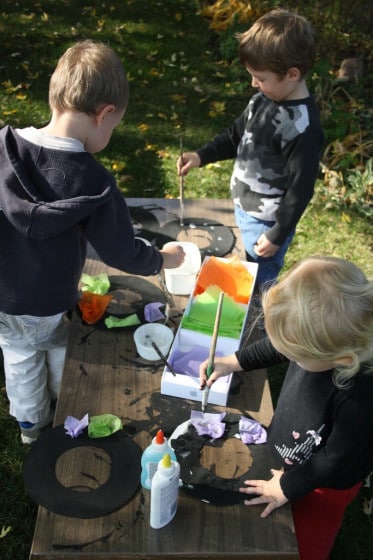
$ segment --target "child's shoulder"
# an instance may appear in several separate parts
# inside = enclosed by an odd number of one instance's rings
[[[292,108],[303,107],[307,110],[313,110],[317,108],[316,102],[314,97],[311,93],[307,96],[298,99],[286,100],[274,100],[267,97],[261,92],[256,92],[250,99],[248,105],[252,110],[259,111],[266,111],[270,110],[274,112],[279,112],[285,110],[291,111]]]
[[[346,389],[348,394],[351,394],[360,399],[365,400],[371,402],[373,399],[373,372],[372,367],[364,363],[361,367],[359,372],[352,377],[347,385]]]

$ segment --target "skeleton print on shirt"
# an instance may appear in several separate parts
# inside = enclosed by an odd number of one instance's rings
[[[320,435],[325,425],[323,424],[317,431],[313,430],[308,430],[303,438],[302,438],[301,434],[296,431],[292,431],[292,437],[294,441],[293,447],[289,447],[284,444],[280,446],[275,444],[275,448],[287,465],[292,465],[295,463],[301,464],[312,456],[315,452],[315,447],[319,446],[322,440],[322,436]]]

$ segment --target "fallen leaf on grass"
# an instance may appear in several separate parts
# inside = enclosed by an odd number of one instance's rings
[[[12,527],[10,526],[7,527],[3,526],[0,533],[0,539],[3,538],[11,531]]]
[[[362,508],[363,513],[369,516],[373,513],[373,498],[367,499],[369,498],[364,498],[361,510]]]

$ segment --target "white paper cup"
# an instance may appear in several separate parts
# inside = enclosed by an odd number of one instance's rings
[[[176,295],[189,295],[193,290],[196,280],[196,278],[201,266],[201,256],[200,251],[197,245],[191,242],[176,242],[167,243],[165,246],[176,245],[181,246],[184,250],[186,256],[184,261],[180,267],[173,269],[165,269],[165,279],[167,288],[170,293]]]
[[[170,349],[174,335],[173,331],[168,327],[159,323],[147,323],[137,328],[134,333],[134,340],[138,354],[143,358],[150,361],[156,361],[161,358],[151,344],[151,340],[155,343],[164,356],[166,357]],[[149,334],[150,340],[145,337]]]

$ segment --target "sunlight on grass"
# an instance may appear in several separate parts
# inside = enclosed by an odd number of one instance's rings
[[[246,72],[238,63],[234,33],[228,30],[220,45],[208,22],[198,13],[203,3],[195,0],[112,0],[108,2],[81,0],[61,0],[25,1],[3,0],[0,9],[0,31],[2,39],[2,52],[0,90],[0,127],[9,124],[15,127],[42,126],[49,120],[48,82],[58,58],[74,41],[89,38],[109,43],[122,58],[130,83],[130,103],[123,121],[114,133],[110,144],[97,158],[113,173],[121,190],[126,197],[156,197],[179,198],[179,186],[176,165],[182,138],[184,150],[191,151],[200,147],[224,129],[244,108],[252,92]],[[298,225],[297,234],[287,255],[285,270],[305,256],[320,253],[332,254],[351,259],[373,278],[373,236],[371,223],[344,207],[326,208],[325,196],[329,196],[331,186],[323,187],[320,183],[314,198]],[[0,370],[0,428],[3,436],[0,445],[0,560],[27,560],[30,549],[37,508],[25,495],[22,477],[22,463],[27,450],[20,445],[17,423],[9,416],[3,374]],[[369,549],[373,553],[371,518],[361,512],[361,499],[350,510],[339,540],[335,560],[368,560],[362,556]],[[225,161],[190,171],[184,182],[185,198],[230,198],[229,185],[233,162]],[[328,126],[344,126],[352,121],[351,114],[333,112],[333,88],[328,89],[328,68],[324,75],[315,72],[316,83],[322,93],[323,107],[330,112]],[[349,155],[350,146],[346,138],[332,146],[335,152],[342,145],[344,159]],[[281,372],[272,374],[272,385],[275,395],[282,381]],[[232,14],[226,11],[227,2],[218,0],[226,21]],[[243,11],[248,10],[250,3],[237,1]],[[219,13],[215,11],[210,13],[219,26]],[[344,40],[354,40],[349,34]],[[366,122],[372,122],[370,113]]]

